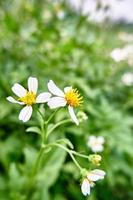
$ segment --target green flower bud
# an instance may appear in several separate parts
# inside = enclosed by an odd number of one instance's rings
[[[89,156],[90,163],[91,161],[92,163],[93,164],[99,166],[102,159],[103,158],[99,155],[97,154],[93,154]]]

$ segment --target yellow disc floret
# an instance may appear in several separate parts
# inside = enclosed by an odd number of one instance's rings
[[[36,94],[35,94],[31,91],[27,91],[27,94],[23,97],[19,98],[19,102],[20,101],[24,103],[29,106],[30,105],[34,104],[36,100]]]
[[[81,105],[83,102],[83,100],[81,99],[83,99],[80,95],[77,89],[73,89],[69,90],[69,91],[65,93],[65,98],[68,104],[73,107],[77,107]]]

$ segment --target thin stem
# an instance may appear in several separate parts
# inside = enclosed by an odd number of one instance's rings
[[[46,141],[46,135],[47,125],[44,119],[44,116],[38,108],[36,108],[37,111],[41,117],[43,121],[40,123],[41,130],[42,134],[41,133],[42,139],[42,143],[45,143]]]
[[[51,145],[57,146],[63,149],[67,152],[68,152],[75,164],[81,172],[82,169],[81,167],[73,155],[71,151],[72,150],[70,150],[64,146],[56,143],[54,143]]]
[[[40,162],[44,149],[42,146],[41,148],[38,155],[36,160],[35,163],[35,164],[32,171],[32,176],[34,176],[37,172],[39,168],[40,164]]]
[[[76,155],[80,157],[82,157],[88,159],[89,159],[89,156],[76,152],[72,150],[71,149],[71,153]]]
[[[43,120],[44,120],[44,117],[40,110],[37,108],[36,109],[38,113],[39,113]]]
[[[54,130],[59,126],[66,123],[71,122],[71,120],[69,119],[65,119],[67,120],[63,120],[54,125],[47,133],[47,138],[51,133],[52,131],[53,133],[53,129]]]
[[[59,110],[61,108],[57,108],[59,109],[56,109],[53,113],[48,119],[45,123],[48,124],[54,116]]]

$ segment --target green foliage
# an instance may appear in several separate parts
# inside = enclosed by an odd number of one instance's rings
[[[11,89],[12,84],[18,82],[26,86],[26,81],[29,76],[34,76],[39,78],[39,85],[40,91],[47,91],[47,83],[48,79],[52,79],[61,87],[72,85],[79,89],[84,98],[83,110],[88,115],[88,119],[77,127],[72,123],[67,126],[63,125],[59,129],[55,129],[55,133],[51,135],[50,140],[63,138],[64,134],[69,140],[61,141],[73,148],[80,152],[92,153],[87,146],[87,140],[89,135],[101,135],[105,137],[105,149],[102,154],[103,162],[101,166],[107,173],[105,180],[98,183],[90,197],[86,198],[92,200],[100,199],[105,200],[131,200],[133,196],[133,154],[132,146],[133,144],[132,127],[133,94],[130,86],[125,86],[120,79],[124,72],[131,71],[131,67],[125,62],[116,63],[110,58],[109,54],[114,48],[123,46],[124,42],[120,41],[118,37],[118,33],[123,30],[130,32],[131,27],[104,25],[95,25],[87,21],[87,19],[75,13],[63,3],[59,4],[50,1],[36,0],[0,0],[0,27],[1,25],[0,37],[0,140],[0,200],[25,200],[26,188],[28,184],[27,176],[30,172],[36,157],[40,142],[39,138],[40,130],[37,126],[36,115],[35,109],[31,120],[25,124],[21,123],[18,119],[18,115],[20,110],[20,105],[11,104],[6,101],[6,97],[12,94]],[[37,178],[39,180],[30,197],[31,200],[80,200],[85,199],[80,191],[80,177],[73,163],[71,163],[70,156],[66,157],[66,153],[56,147],[43,156],[43,166]],[[69,115],[64,107],[53,119],[57,122]],[[89,162],[80,159],[80,164],[89,168]],[[62,9],[65,14],[63,19],[58,18],[58,13]],[[52,113],[50,110],[48,116]],[[48,106],[45,106],[46,111]]]

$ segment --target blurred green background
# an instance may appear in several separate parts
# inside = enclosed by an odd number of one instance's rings
[[[75,12],[63,2],[59,3],[46,0],[1,0],[0,3],[0,200],[25,200],[24,194],[26,189],[24,174],[28,174],[30,170],[40,143],[40,141],[35,133],[26,133],[25,129],[32,125],[36,125],[36,111],[29,123],[23,124],[18,120],[18,116],[21,106],[12,104],[6,101],[7,96],[12,95],[11,86],[17,82],[27,86],[27,79],[30,75],[39,78],[39,91],[47,90],[47,81],[50,79],[54,80],[61,88],[68,85],[72,85],[79,89],[84,98],[83,110],[88,116],[88,120],[84,122],[77,128],[74,124],[58,129],[51,138],[51,141],[59,137],[66,137],[70,139],[74,145],[76,150],[87,154],[92,153],[87,146],[87,140],[89,135],[100,135],[105,137],[105,148],[101,155],[103,156],[103,161],[101,166],[107,173],[106,177],[93,188],[89,197],[84,197],[80,190],[80,175],[69,157],[62,150],[54,149],[51,154],[46,156],[44,160],[45,165],[40,174],[40,182],[34,190],[34,194],[31,200],[82,200],[86,199],[91,200],[133,200],[133,143],[132,128],[133,94],[132,86],[122,81],[122,76],[126,73],[131,73],[132,69],[132,63],[125,60],[121,62],[116,62],[110,57],[110,53],[113,49],[127,45],[127,42],[121,40],[119,36],[122,33],[131,34],[133,29],[131,25],[105,23],[103,24],[96,24],[88,21],[86,17]],[[68,114],[64,109],[56,115],[55,121],[59,121],[64,115],[64,111],[67,118]],[[87,168],[90,164],[79,158],[80,163]]]

